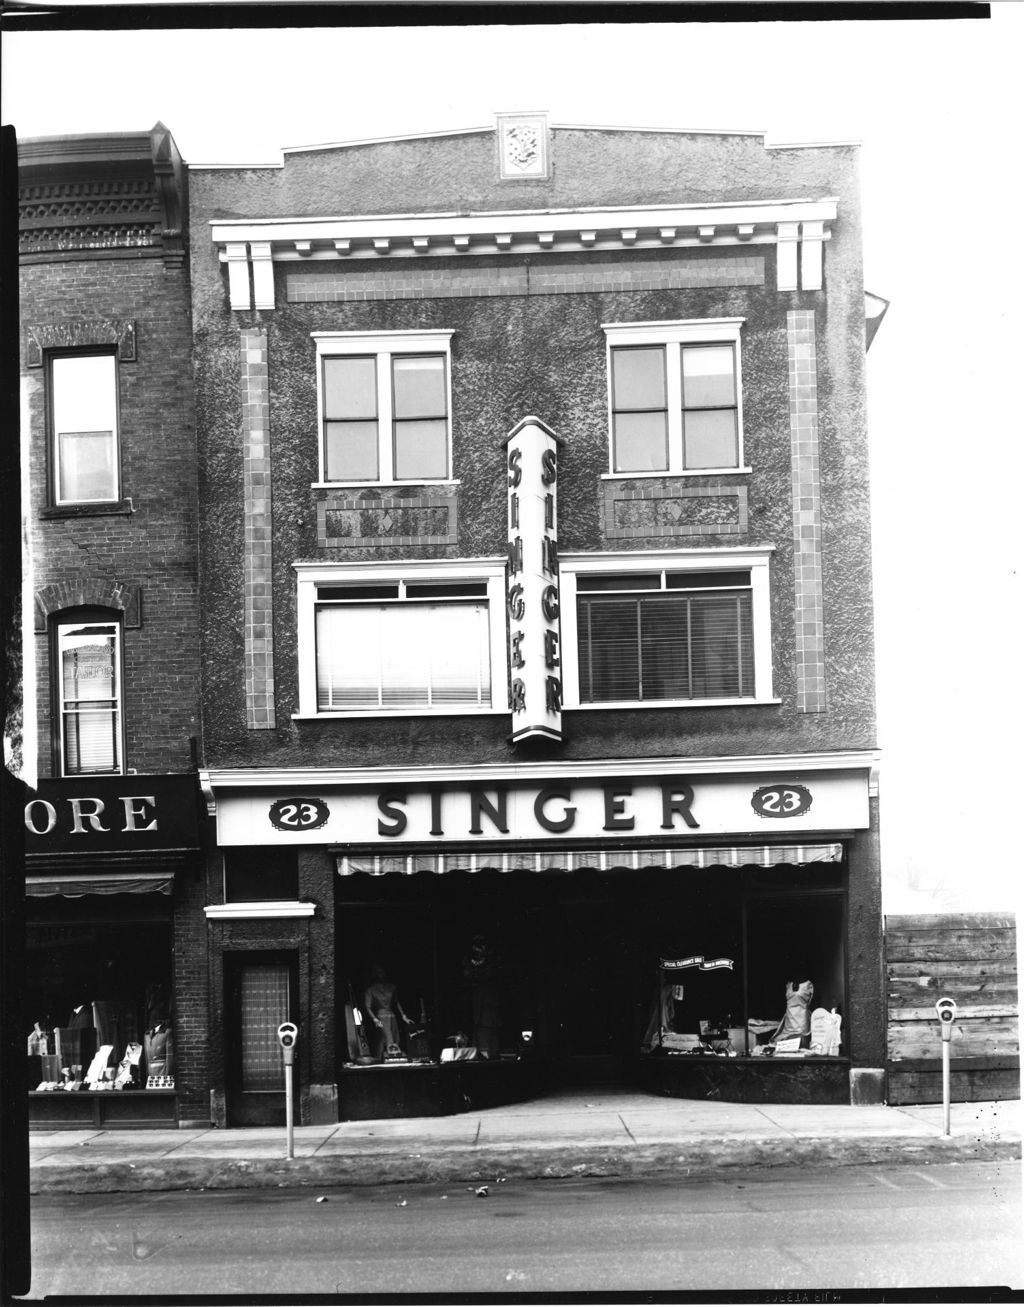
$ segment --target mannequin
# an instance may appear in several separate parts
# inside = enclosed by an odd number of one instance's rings
[[[500,1025],[500,1001],[495,962],[487,947],[485,938],[481,935],[472,937],[470,952],[463,962],[463,976],[469,988],[472,1025],[472,1043],[477,1049],[479,1058],[486,1059],[498,1056]]]
[[[814,996],[814,985],[809,979],[801,981],[797,980],[786,983],[786,996],[787,1002],[786,1013],[772,1037],[772,1043],[787,1039],[800,1038],[803,1043],[810,1033],[810,1006]]]
[[[388,979],[385,969],[379,963],[371,969],[371,982],[364,993],[364,1006],[376,1036],[375,1043],[381,1045],[376,1055],[381,1058],[392,1045],[401,1048],[399,1034],[399,1018],[407,1026],[411,1023],[399,1004],[396,985]]]

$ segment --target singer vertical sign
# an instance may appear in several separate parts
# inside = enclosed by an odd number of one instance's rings
[[[559,582],[557,534],[558,437],[536,417],[525,417],[507,437],[508,523],[507,597],[509,621],[510,702],[513,742],[533,736],[561,740],[562,697]]]

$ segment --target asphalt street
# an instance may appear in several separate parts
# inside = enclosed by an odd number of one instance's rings
[[[1020,1164],[992,1163],[734,1172],[720,1179],[504,1180],[499,1174],[485,1185],[438,1184],[314,1190],[213,1191],[41,1196],[33,1198],[33,1300],[49,1295],[101,1295],[125,1301],[135,1294],[330,1294],[761,1290],[1023,1286]]]

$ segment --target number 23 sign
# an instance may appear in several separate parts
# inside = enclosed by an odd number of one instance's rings
[[[288,798],[276,801],[270,806],[269,819],[274,828],[285,831],[305,831],[316,830],[326,824],[330,814],[329,807],[319,798]]]
[[[805,786],[794,784],[762,786],[753,792],[751,803],[754,810],[760,816],[770,818],[789,818],[801,815],[810,808],[812,801],[811,793]]]

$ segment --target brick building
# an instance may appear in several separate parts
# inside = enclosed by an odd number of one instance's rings
[[[285,152],[283,167],[192,169],[190,250],[198,462],[204,737],[201,779],[215,832],[200,887],[205,929],[182,940],[176,1018],[209,1036],[188,1066],[180,1111],[226,1124],[276,1120],[283,1111],[276,1024],[299,1022],[297,1075],[303,1121],[451,1110],[562,1084],[629,1078],[662,1092],[781,1101],[869,1101],[882,1095],[884,1037],[864,372],[865,336],[856,147],[766,147],[756,134],[551,128],[544,115],[503,115],[492,129]]]
[[[172,1028],[176,961],[186,969],[189,959],[172,943],[195,929],[188,898],[201,888],[196,770],[200,729],[194,412],[192,403],[190,302],[186,256],[187,173],[170,133],[159,123],[149,132],[37,139],[19,142],[22,425],[26,556],[25,767],[39,777],[26,805],[27,935],[26,1014],[39,1030],[30,1039],[31,1118],[38,1122],[172,1122],[179,1118],[176,1089],[187,1094],[207,1034],[180,1021]],[[106,1047],[112,1075],[129,1050],[142,1049],[135,1076],[153,1086],[147,1093],[115,1094],[87,1086],[74,1094],[37,1089],[57,1082],[101,1083],[94,1056]],[[174,1039],[179,1061],[191,1068],[175,1080]]]

